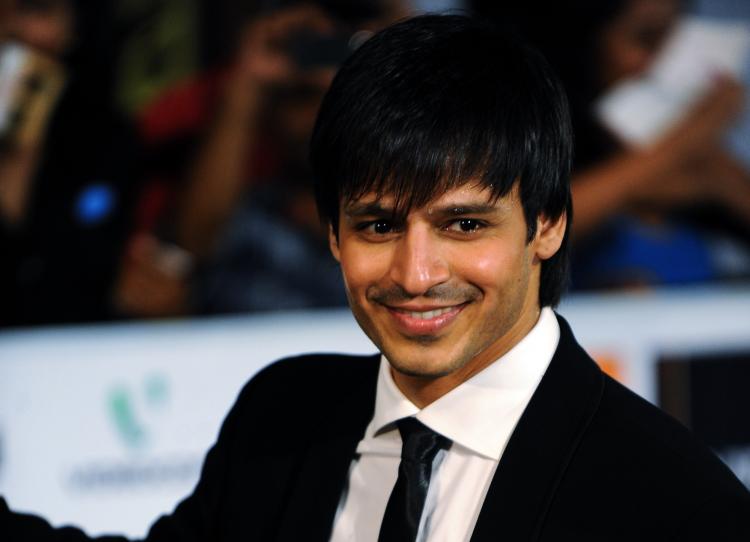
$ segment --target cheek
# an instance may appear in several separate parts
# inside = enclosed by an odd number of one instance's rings
[[[378,283],[380,279],[387,271],[387,257],[376,250],[367,250],[363,248],[347,243],[341,245],[340,258],[340,263],[344,281],[347,289],[351,294],[357,295],[361,293],[363,294],[370,285]]]
[[[453,259],[455,265],[454,272],[464,281],[474,284],[487,293],[497,289],[501,289],[509,282],[513,282],[516,275],[523,274],[523,270],[528,264],[525,250],[522,246],[516,247],[499,247],[495,244],[487,246],[479,245],[469,253],[462,253]]]

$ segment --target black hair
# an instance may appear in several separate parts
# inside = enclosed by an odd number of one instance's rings
[[[441,193],[471,181],[491,189],[492,198],[505,197],[518,182],[527,228],[527,242],[536,234],[536,218],[542,213],[553,220],[567,214],[568,229],[559,252],[542,263],[539,303],[543,306],[557,304],[567,282],[569,251],[568,232],[572,215],[569,174],[572,152],[572,136],[565,92],[541,56],[492,24],[461,15],[426,15],[407,19],[374,35],[343,64],[323,101],[311,141],[311,154],[317,202],[322,219],[337,233],[340,203],[358,198],[369,192],[393,195],[398,213],[422,206]]]

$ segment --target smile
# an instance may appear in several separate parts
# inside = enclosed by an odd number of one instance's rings
[[[438,316],[448,313],[456,307],[447,307],[443,308],[420,312],[414,311],[407,311],[400,309],[393,309],[393,310],[407,314],[413,318],[425,320],[432,319]]]
[[[398,328],[403,332],[409,335],[421,335],[437,333],[450,325],[467,304],[462,304],[445,307],[426,308],[419,310],[415,310],[411,308],[387,307],[389,312],[395,321]]]

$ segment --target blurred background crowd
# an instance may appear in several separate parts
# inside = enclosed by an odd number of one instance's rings
[[[463,9],[507,25],[541,50],[562,78],[570,98],[576,139],[576,157],[572,180],[575,210],[572,290],[643,288],[750,280],[750,144],[728,145],[727,139],[743,115],[746,90],[737,76],[719,71],[675,123],[646,145],[632,145],[606,127],[595,112],[598,101],[615,87],[650,70],[681,18],[709,3],[680,0],[457,1],[341,0],[0,0],[0,327],[337,306],[345,304],[344,290],[315,211],[306,147],[320,101],[339,64],[375,30],[420,10]],[[750,19],[749,5],[737,0],[730,11]]]

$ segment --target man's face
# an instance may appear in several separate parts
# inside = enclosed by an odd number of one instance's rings
[[[618,16],[603,29],[599,41],[601,81],[606,89],[625,79],[638,76],[647,70],[658,54],[678,19],[681,1],[676,0],[628,0],[622,13]]]
[[[493,202],[487,189],[469,183],[442,194],[423,207],[411,210],[405,218],[393,218],[393,197],[369,194],[341,206],[338,242],[331,233],[331,250],[341,266],[352,310],[361,327],[385,355],[398,373],[413,377],[433,379],[451,375],[463,381],[505,353],[532,328],[539,315],[538,295],[541,260],[551,257],[559,247],[564,231],[564,218],[553,222],[540,218],[536,237],[527,244],[527,227],[516,187],[505,197]]]

